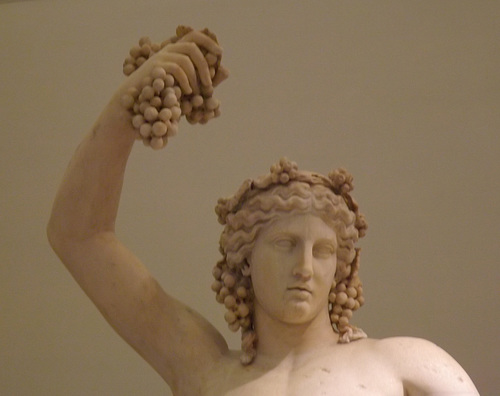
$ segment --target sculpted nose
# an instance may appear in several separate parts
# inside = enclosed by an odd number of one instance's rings
[[[308,249],[303,249],[293,269],[293,275],[298,278],[302,280],[308,280],[312,277],[313,271],[313,257],[312,250]]]

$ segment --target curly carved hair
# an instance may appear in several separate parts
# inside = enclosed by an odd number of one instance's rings
[[[352,177],[343,169],[336,170],[327,177],[310,172],[298,171],[296,164],[283,158],[279,163],[271,167],[271,173],[256,180],[247,180],[233,197],[226,199],[220,199],[216,208],[220,223],[225,225],[220,240],[220,251],[223,257],[213,269],[214,282],[212,288],[216,294],[216,300],[227,308],[225,318],[231,331],[242,331],[242,351],[241,360],[244,365],[252,362],[257,352],[257,337],[253,325],[254,295],[248,261],[257,237],[261,229],[280,217],[284,213],[315,213],[336,231],[338,245],[337,256],[337,269],[329,297],[329,310],[333,331],[340,334],[340,342],[346,342],[366,336],[362,331],[349,323],[352,313],[364,304],[362,284],[358,276],[359,262],[359,248],[355,248],[356,241],[365,234],[367,226],[363,216],[358,211],[358,206],[349,194],[352,189]]]

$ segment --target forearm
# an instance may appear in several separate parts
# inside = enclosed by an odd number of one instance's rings
[[[137,134],[136,128],[140,129],[141,136],[153,147],[158,148],[164,145],[169,132],[174,133],[176,129],[171,127],[181,114],[179,102],[175,106],[171,106],[170,99],[191,101],[202,96],[192,94],[201,91],[202,83],[207,92],[213,90],[210,69],[206,59],[200,48],[202,47],[215,56],[221,56],[222,50],[211,38],[202,32],[190,31],[177,43],[168,45],[151,57],[129,76],[119,88],[89,133],[84,139],[76,151],[69,165],[54,203],[52,215],[48,227],[48,233],[52,246],[56,249],[56,242],[80,241],[104,232],[113,232],[127,160]],[[178,91],[169,86],[165,88],[166,78],[157,72],[159,68],[165,74],[172,73],[169,77],[179,84]],[[215,72],[214,81],[220,82],[227,77],[227,72],[221,65]],[[199,103],[196,109],[196,115],[202,115],[205,110],[213,117],[216,109],[208,108],[202,111]],[[166,106],[170,113],[159,117],[158,107]],[[128,95],[137,107],[124,107]],[[134,121],[139,118],[149,123],[132,123],[131,112],[135,113]],[[144,93],[134,97],[130,92],[140,92],[149,87],[148,96]],[[147,116],[145,111],[152,107],[158,114]],[[143,135],[142,126],[150,127],[150,131]],[[177,109],[175,120],[169,106]],[[157,83],[153,89],[152,81],[163,83],[161,88]],[[157,99],[161,103],[153,105],[150,100]],[[185,116],[191,115],[191,111],[186,108]],[[178,93],[167,93],[168,88]],[[148,97],[152,90],[154,98]],[[145,103],[147,108],[141,109]],[[155,129],[158,123],[160,129]]]
[[[67,169],[56,197],[48,227],[48,234],[53,246],[56,241],[67,240],[82,240],[100,232],[113,231],[118,208],[126,164],[135,138],[134,132],[130,125],[130,115],[120,105],[118,100],[113,98],[76,150]]]

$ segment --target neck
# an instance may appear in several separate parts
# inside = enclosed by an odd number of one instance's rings
[[[277,361],[291,355],[299,356],[314,351],[327,345],[337,344],[338,340],[338,336],[332,329],[327,308],[311,321],[300,323],[291,323],[283,321],[270,316],[257,305],[256,308],[254,321],[256,330],[258,337],[257,356],[257,360]]]

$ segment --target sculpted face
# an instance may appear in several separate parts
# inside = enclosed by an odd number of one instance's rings
[[[351,194],[353,188],[351,175],[344,169],[337,169],[325,175],[299,170],[296,164],[286,159],[282,159],[273,165],[269,174],[253,179],[246,179],[233,196],[219,199],[216,209],[219,222],[225,226],[221,235],[219,247],[222,257],[213,268],[214,281],[211,287],[216,294],[216,300],[226,307],[225,319],[232,331],[242,330],[242,351],[241,360],[244,365],[251,363],[257,354],[257,322],[267,325],[262,315],[290,323],[306,323],[316,318],[328,321],[332,326],[332,330],[340,335],[340,342],[348,342],[363,335],[350,322],[351,314],[362,305],[364,300],[361,282],[358,275],[359,267],[359,249],[354,246],[359,238],[364,236],[367,226],[366,222]],[[302,260],[303,265],[295,264]],[[302,216],[297,213],[309,213]]]
[[[336,253],[337,245],[336,232],[318,216],[310,213],[304,214],[289,214],[283,215],[263,228],[257,238],[249,260],[251,277],[255,295],[255,309],[277,320],[292,324],[306,323],[313,320],[321,313],[328,315],[328,296],[334,279],[337,261]]]

